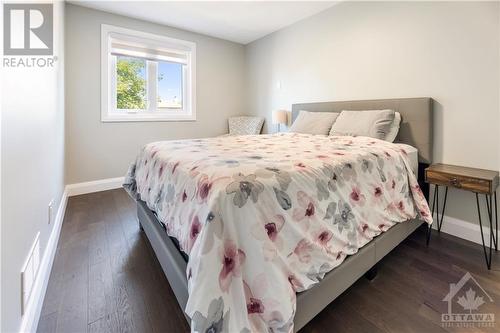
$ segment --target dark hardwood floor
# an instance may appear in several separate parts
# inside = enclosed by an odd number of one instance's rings
[[[37,332],[187,332],[189,328],[158,262],[145,236],[138,229],[134,203],[122,189],[77,196],[69,198],[58,247]],[[372,281],[362,278],[332,303],[300,332],[500,332],[500,254],[495,252],[491,271],[487,271],[481,246],[446,235],[434,233],[429,248],[425,244],[425,232],[420,228],[379,263],[378,276]],[[457,283],[466,272],[470,272],[495,301],[482,305],[481,310],[496,314],[497,322],[495,328],[473,328],[441,327],[441,313],[447,312],[447,303],[442,300],[448,292],[450,283]]]

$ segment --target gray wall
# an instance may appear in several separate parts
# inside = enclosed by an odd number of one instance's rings
[[[64,39],[64,2],[55,2],[54,9],[55,48],[53,53],[59,57],[54,68],[3,68],[1,76],[4,83],[2,88],[1,159],[1,288],[1,332],[15,332],[19,330],[21,321],[21,287],[20,272],[38,231],[40,232],[41,257],[44,252],[55,221],[48,225],[48,203],[54,199],[54,216],[58,208],[64,188]]]
[[[272,109],[290,109],[292,103],[303,102],[428,96],[435,99],[434,161],[498,170],[500,145],[499,134],[499,61],[500,35],[498,2],[343,2],[323,12],[247,45],[246,53],[248,84],[248,102],[250,109],[270,120]],[[467,221],[477,221],[477,216],[473,194],[461,191],[451,191],[446,214]]]
[[[143,21],[67,4],[66,43],[66,157],[67,184],[124,176],[129,165],[135,157],[141,146],[149,142],[170,139],[207,137],[225,133],[227,129],[227,118],[233,115],[244,114],[245,108],[244,46],[238,44]],[[197,107],[197,122],[166,122],[102,123],[100,119],[100,26],[104,23],[192,41],[197,44],[197,71],[196,75]]]

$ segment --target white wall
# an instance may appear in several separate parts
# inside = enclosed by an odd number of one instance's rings
[[[323,12],[247,45],[246,54],[250,111],[271,120],[271,110],[281,108],[291,109],[291,103],[302,102],[409,97],[431,97],[435,100],[434,161],[499,170],[499,49],[500,45],[499,2],[476,3],[458,2],[349,2],[339,4]],[[448,200],[447,215],[468,221],[477,221],[477,216],[473,194],[451,190]]]
[[[227,118],[232,115],[242,114],[245,110],[244,89],[244,49],[242,45],[143,21],[67,4],[66,42],[66,135],[67,157],[66,162],[67,184],[124,176],[129,165],[135,157],[141,146],[149,142],[169,139],[207,137],[225,133],[227,129]],[[197,46],[197,71],[196,75],[197,113],[197,122],[147,122],[125,123],[101,123],[100,118],[100,27],[104,23],[196,42]]]
[[[59,57],[53,68],[3,68],[1,76],[2,81],[1,128],[1,176],[2,180],[1,195],[1,271],[2,309],[1,332],[14,332],[19,330],[21,321],[21,291],[20,272],[37,232],[40,232],[41,254],[46,249],[47,241],[55,223],[48,224],[48,203],[54,199],[54,215],[60,203],[64,186],[64,88],[64,3],[57,1],[54,5],[54,54]]]

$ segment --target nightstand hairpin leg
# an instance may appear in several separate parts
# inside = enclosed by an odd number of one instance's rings
[[[442,225],[446,206],[447,200],[448,188],[446,185],[445,190],[445,194],[442,211],[441,212],[441,217],[440,219],[439,206],[439,186],[435,185],[434,197],[433,201],[432,214],[434,217],[434,209],[436,209],[436,214],[437,228],[439,233],[441,230]]]
[[[497,202],[497,194],[495,190],[494,194],[495,202],[495,238],[495,250],[498,251],[498,219]]]
[[[490,236],[489,243],[489,256],[487,251],[485,242],[480,209],[479,199],[479,195],[480,194],[476,193],[476,201],[477,205],[480,228],[481,237],[484,254],[486,262],[488,269],[491,269],[492,255],[492,250],[494,246],[496,252],[498,249],[498,223],[497,202],[496,193],[489,195],[485,193],[485,199],[487,208],[489,223]],[[493,207],[492,196],[496,197],[495,198],[495,208],[493,212]],[[495,231],[493,228],[493,213],[495,216]]]
[[[493,223],[493,213],[495,217],[495,234],[492,233],[492,236],[493,244],[496,252],[498,249],[498,220],[497,207],[497,203],[496,192],[494,192],[495,202],[494,201],[495,207],[494,213],[493,211],[492,213],[493,206],[492,199],[492,195],[486,195],[486,200],[489,217],[492,222],[490,223]],[[491,227],[490,225],[490,230],[492,230]],[[488,202],[488,198],[489,196],[489,200]]]
[[[441,230],[442,225],[447,201],[448,188],[446,185],[445,189],[445,193],[443,205],[441,213],[439,211],[439,185],[435,185],[434,188],[432,207],[432,217],[434,217],[434,213],[436,210],[436,215],[437,229],[439,233]],[[433,225],[429,225],[428,229],[427,238],[427,246],[429,243],[431,234],[432,226]]]

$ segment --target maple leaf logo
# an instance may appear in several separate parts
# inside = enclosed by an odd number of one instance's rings
[[[473,310],[478,310],[478,309],[481,305],[485,303],[482,296],[477,296],[476,298],[476,292],[470,288],[466,291],[465,296],[460,296],[458,299],[457,303],[462,306],[465,310],[469,310],[471,314]]]

